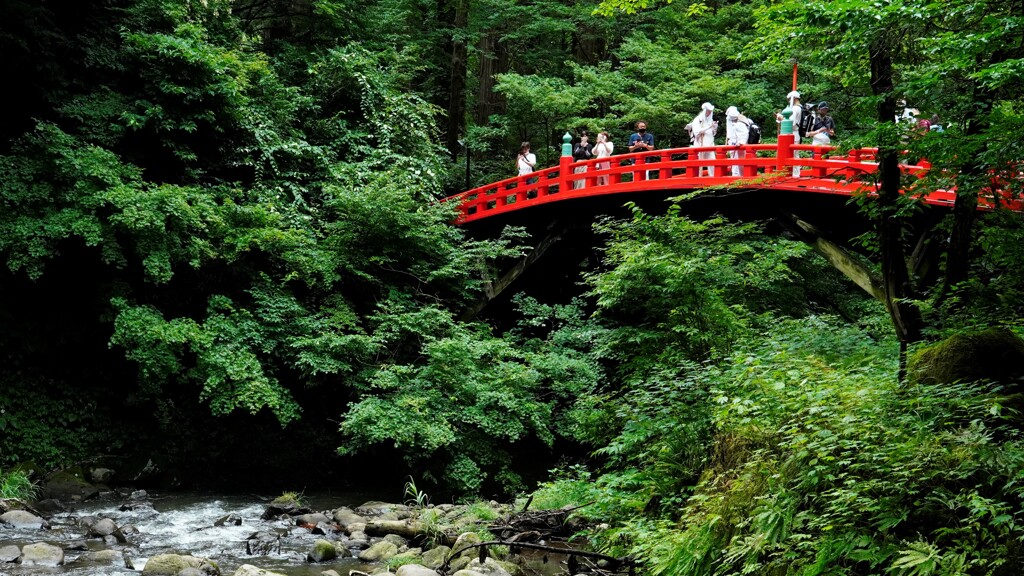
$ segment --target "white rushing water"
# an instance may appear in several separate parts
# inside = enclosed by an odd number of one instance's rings
[[[307,564],[305,556],[319,537],[334,540],[344,537],[334,534],[325,536],[313,534],[307,529],[295,526],[293,521],[265,521],[260,519],[270,499],[256,497],[186,494],[162,497],[157,495],[129,501],[111,500],[88,502],[52,516],[50,530],[0,529],[0,547],[45,542],[62,547],[65,551],[65,566],[53,568],[29,567],[11,563],[0,563],[0,576],[19,576],[29,574],[52,574],[66,576],[138,576],[150,557],[166,553],[186,554],[210,559],[217,563],[224,575],[231,575],[241,564],[249,564],[293,576],[314,576],[329,568],[346,575],[350,569],[365,570],[372,568],[350,558],[319,564]],[[106,543],[96,538],[86,539],[86,517],[110,518],[125,532],[127,543]],[[268,532],[281,536],[279,548],[267,555],[247,554],[246,539],[256,532]],[[345,505],[350,506],[362,503],[351,495],[319,499],[313,508],[325,511]],[[99,561],[89,559],[90,551],[111,550],[120,552],[130,560],[131,569],[118,559]],[[217,527],[217,521],[230,515],[241,518],[240,526],[228,521]]]

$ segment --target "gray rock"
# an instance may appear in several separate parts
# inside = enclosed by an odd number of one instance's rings
[[[352,556],[352,552],[348,547],[345,542],[335,541],[334,545],[338,558],[347,558]]]
[[[511,576],[508,571],[503,568],[499,563],[492,558],[488,558],[482,565],[478,559],[474,559],[470,561],[466,568],[457,571],[451,576]]]
[[[329,523],[332,519],[321,513],[311,513],[309,514],[303,514],[296,517],[296,525],[315,526],[320,523]]]
[[[42,500],[36,503],[34,507],[37,510],[45,514],[52,514],[66,511],[64,505],[58,500],[50,498]]]
[[[76,559],[74,563],[104,564],[124,566],[125,557],[122,551],[110,549],[102,550],[85,552]]]
[[[349,531],[349,526],[353,524],[360,524],[365,526],[367,519],[348,508],[342,507],[333,511],[333,519],[341,528],[347,532]]]
[[[19,563],[23,566],[33,566],[56,567],[64,564],[64,552],[62,548],[46,543],[36,543],[23,546],[21,552]]]
[[[45,520],[25,510],[12,510],[0,515],[0,523],[9,525],[15,528],[22,529],[42,529],[49,526]]]
[[[19,547],[15,545],[7,545],[5,546],[0,546],[0,563],[9,563],[14,562],[21,556],[21,551]]]
[[[244,564],[237,569],[233,574],[233,576],[285,576],[285,575],[259,568],[255,566],[247,564]]]
[[[340,576],[340,574],[334,570],[325,570],[320,573],[320,576]]]
[[[438,576],[437,572],[424,566],[415,564],[407,564],[398,568],[395,576]]]
[[[452,547],[452,550],[458,551],[467,546],[481,543],[482,541],[479,535],[473,532],[467,532],[459,535]],[[461,551],[458,555],[465,557],[477,556],[479,550],[475,548]]]
[[[383,540],[358,553],[358,558],[365,562],[383,562],[398,554],[398,548],[394,543]]]
[[[429,550],[422,555],[422,564],[430,568],[435,569],[440,567],[444,563],[452,549],[447,546],[441,545]]]
[[[388,534],[383,537],[384,540],[391,542],[397,546],[400,550],[408,545],[408,540],[400,535],[394,534]]]
[[[112,479],[115,474],[115,471],[107,468],[95,468],[91,470],[90,477],[91,481],[95,483],[104,484],[108,483]]]
[[[220,571],[218,567],[208,559],[186,555],[172,554],[162,554],[151,557],[147,562],[142,572],[143,576],[175,576],[185,568],[196,568],[205,573],[219,575]]]
[[[93,537],[102,537],[111,535],[118,531],[118,528],[112,519],[106,518],[101,518],[89,526],[88,531],[88,536]]]
[[[237,514],[229,514],[220,518],[214,522],[214,526],[220,527],[223,526],[242,526],[242,518]]]
[[[203,572],[196,568],[189,567],[191,568],[186,568],[177,574],[177,576],[204,576]]]

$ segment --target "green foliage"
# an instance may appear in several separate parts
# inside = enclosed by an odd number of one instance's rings
[[[110,435],[107,427],[113,416],[110,410],[112,400],[98,390],[85,389],[72,383],[50,379],[40,375],[37,369],[19,369],[8,375],[0,376],[0,466],[11,466],[22,461],[34,461],[47,468],[56,468],[86,459],[105,450],[118,450],[124,447],[125,439]]]
[[[414,479],[410,476],[408,480],[406,481],[404,491],[405,502],[411,506],[418,508],[424,508],[429,504],[430,496],[416,487]]]
[[[569,424],[561,419],[575,397],[594,386],[596,373],[573,345],[522,348],[513,340],[491,337],[478,326],[456,323],[448,313],[434,307],[415,307],[397,299],[382,303],[381,313],[373,318],[372,340],[381,350],[396,354],[409,347],[423,355],[421,361],[384,364],[359,385],[360,398],[350,406],[340,428],[346,439],[345,452],[367,449],[380,443],[398,448],[412,464],[434,467],[433,474],[457,492],[476,492],[488,478],[504,477],[506,482],[517,483],[509,446],[522,442],[538,442],[550,446],[560,428]]]
[[[1018,544],[1022,531],[1016,520],[1024,494],[1017,482],[1024,465],[1024,444],[1017,429],[999,416],[1000,396],[971,384],[949,384],[900,388],[892,377],[892,367],[868,338],[827,318],[782,322],[769,332],[739,345],[720,370],[707,370],[699,376],[708,388],[715,440],[697,486],[681,506],[650,517],[634,515],[623,530],[610,530],[601,540],[614,544],[622,536],[632,537],[631,552],[646,562],[652,574],[823,573],[851,574],[887,570],[900,574],[976,572],[1011,573],[1024,552]]]
[[[35,499],[38,493],[38,488],[31,480],[26,472],[19,470],[12,470],[8,472],[4,472],[0,468],[0,499],[16,499],[24,501],[31,501]]]
[[[761,237],[755,224],[730,224],[719,218],[698,222],[679,216],[672,210],[667,216],[653,217],[637,211],[633,220],[627,223],[604,223],[598,230],[612,238],[604,258],[613,269],[592,275],[589,280],[601,317],[620,327],[611,336],[610,351],[628,372],[641,373],[647,370],[641,363],[676,367],[689,360],[699,362],[718,357],[728,352],[731,343],[756,314],[771,305],[772,297],[787,290],[794,275],[787,264],[807,252],[807,246],[795,242]]]

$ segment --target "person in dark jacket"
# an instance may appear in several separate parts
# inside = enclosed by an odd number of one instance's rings
[[[573,149],[572,154],[574,161],[578,162],[592,159],[594,157],[592,144],[589,141],[587,132],[585,130],[581,132],[579,141],[575,145]],[[573,180],[573,189],[579,189],[585,187],[585,179]],[[573,170],[574,174],[578,174],[586,172],[587,166],[578,166]]]

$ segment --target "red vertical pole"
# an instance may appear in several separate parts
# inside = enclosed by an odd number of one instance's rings
[[[792,81],[792,91],[797,91],[797,79],[798,63],[794,60],[793,64]]]
[[[776,156],[777,161],[776,166],[776,170],[780,172],[787,170],[791,160],[794,156],[794,151],[791,149],[794,144],[794,136],[791,132],[787,133],[784,132],[778,136]]]

